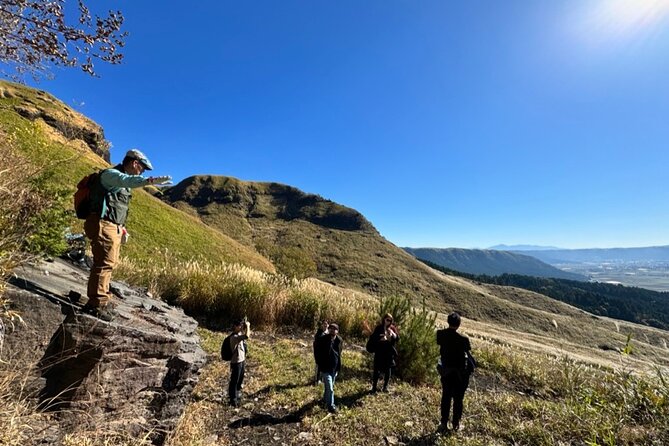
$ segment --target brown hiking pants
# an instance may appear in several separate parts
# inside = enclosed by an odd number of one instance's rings
[[[113,269],[118,261],[122,235],[120,226],[114,223],[105,220],[101,220],[98,215],[91,215],[86,220],[84,224],[84,229],[86,236],[90,239],[93,257],[93,266],[90,273],[87,290],[90,306],[103,306],[109,303],[111,296],[109,292],[109,287]]]

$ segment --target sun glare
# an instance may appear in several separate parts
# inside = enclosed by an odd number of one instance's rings
[[[669,21],[669,0],[598,0],[589,3],[584,15],[585,19],[582,23],[584,27],[582,31],[588,33],[592,38],[601,39],[609,39],[637,37],[650,35],[656,32]]]

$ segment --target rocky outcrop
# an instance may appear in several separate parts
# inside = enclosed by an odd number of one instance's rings
[[[109,143],[105,138],[102,127],[88,118],[75,111],[48,93],[38,90],[31,89],[22,85],[4,81],[0,81],[0,97],[16,101],[12,106],[13,110],[21,116],[32,121],[40,119],[68,140],[81,140],[95,153],[108,162],[110,162]]]
[[[204,351],[200,348],[196,322],[178,309],[119,283],[114,283],[118,316],[109,323],[77,311],[85,298],[77,299],[84,291],[87,274],[61,261],[20,269],[6,294],[24,317],[26,325],[7,335],[5,350],[15,355],[21,350],[28,350],[25,362],[35,360],[33,390],[43,410],[54,412],[60,425],[59,435],[84,431],[107,432],[135,437],[148,435],[155,444],[161,444],[178,419],[198,379],[198,374],[206,359]]]

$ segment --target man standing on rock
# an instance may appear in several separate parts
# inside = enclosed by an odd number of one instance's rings
[[[463,409],[463,399],[469,383],[469,374],[466,367],[468,355],[471,349],[469,338],[457,333],[462,319],[458,313],[454,312],[447,317],[448,328],[436,331],[437,342],[440,347],[442,395],[441,402],[441,423],[439,429],[447,432],[451,401],[453,401],[453,410],[452,427],[454,431],[459,430]]]
[[[167,176],[146,178],[140,175],[146,170],[152,170],[153,166],[145,155],[138,150],[132,149],[127,152],[121,164],[101,171],[96,177],[91,186],[90,195],[91,211],[84,223],[84,230],[91,243],[93,262],[87,288],[88,302],[81,310],[106,321],[111,321],[115,314],[110,302],[111,298],[109,287],[113,269],[118,261],[120,248],[123,238],[127,238],[125,227],[131,195],[130,189],[152,184],[157,185],[168,184],[172,177]]]
[[[230,380],[228,392],[230,404],[234,407],[238,407],[240,403],[240,395],[245,373],[245,362],[247,349],[246,346],[246,341],[250,336],[250,322],[245,319],[240,319],[234,322],[233,328],[233,332],[230,337],[230,348],[232,353],[230,361]]]
[[[343,344],[342,338],[338,334],[339,326],[335,323],[329,323],[325,321],[322,326],[318,328],[315,338],[315,346],[314,350],[316,362],[324,384],[324,403],[327,409],[331,413],[337,413],[334,397],[334,386],[337,375],[341,367],[341,356]]]

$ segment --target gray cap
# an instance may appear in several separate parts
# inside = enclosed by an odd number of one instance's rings
[[[140,161],[140,163],[144,166],[146,170],[153,170],[153,167],[151,163],[147,157],[140,151],[136,149],[130,149],[126,154],[126,158],[134,159]]]

